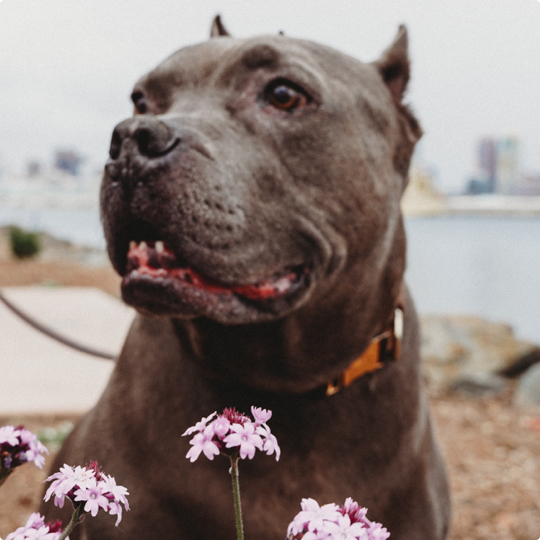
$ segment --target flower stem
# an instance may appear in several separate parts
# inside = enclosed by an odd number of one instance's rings
[[[233,490],[233,494],[235,513],[237,536],[237,540],[244,540],[243,524],[242,520],[241,505],[240,495],[239,476],[239,470],[238,466],[239,458],[238,456],[230,456],[231,464],[231,473]]]
[[[66,527],[57,540],[64,540],[75,527],[77,525],[82,522],[82,518],[81,514],[83,509],[83,505],[81,502],[75,509],[72,516],[70,521]]]

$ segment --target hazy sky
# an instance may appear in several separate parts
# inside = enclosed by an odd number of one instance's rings
[[[420,157],[437,171],[438,182],[446,189],[459,189],[474,169],[476,139],[486,134],[520,136],[522,169],[540,172],[540,0],[273,0],[63,0],[0,0],[0,168],[21,172],[27,159],[36,158],[50,164],[55,147],[74,147],[85,155],[95,169],[105,162],[113,125],[132,113],[129,98],[132,85],[143,74],[176,49],[208,38],[211,18],[220,12],[229,31],[238,38],[283,30],[287,35],[320,41],[366,61],[374,60],[393,38],[399,24],[404,22],[409,28],[413,69],[408,97],[425,130]]]

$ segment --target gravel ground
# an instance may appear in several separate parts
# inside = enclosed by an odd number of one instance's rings
[[[452,394],[432,396],[431,401],[441,446],[446,459],[452,488],[453,508],[453,520],[450,540],[537,540],[540,536],[540,413],[537,408],[526,410],[511,406],[510,389],[506,395],[481,399]],[[32,261],[21,263],[0,259],[0,286],[50,282],[68,285],[87,285],[99,287],[111,294],[118,294],[118,279],[109,268],[91,268],[65,262],[60,263]],[[0,538],[25,522],[29,514],[37,508],[46,473],[26,464],[14,472],[0,490]],[[24,423],[27,428],[37,432],[47,427],[58,428],[75,419],[68,417],[35,417],[17,418],[0,416],[0,425]]]
[[[537,540],[540,536],[540,420],[537,409],[522,410],[512,407],[509,393],[501,397],[481,400],[452,395],[432,399],[433,412],[437,423],[439,439],[447,462],[452,491],[453,513],[451,540]]]

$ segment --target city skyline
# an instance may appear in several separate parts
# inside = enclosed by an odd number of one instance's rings
[[[475,195],[482,194],[521,195],[540,195],[540,171],[527,171],[522,167],[520,154],[521,140],[515,135],[509,135],[504,137],[484,136],[477,142],[476,153],[476,169],[469,180],[466,187],[466,193]]]
[[[463,193],[471,195],[490,194],[540,196],[540,171],[526,171],[521,165],[520,153],[521,141],[517,135],[509,135],[501,137],[487,135],[479,138],[475,143],[473,152],[475,155],[474,164],[463,184]],[[26,161],[22,171],[18,174],[29,177],[35,177],[48,171],[57,170],[73,176],[97,176],[101,174],[102,167],[87,163],[87,158],[81,150],[74,147],[57,147],[52,150],[48,159],[42,160],[31,158]],[[413,157],[413,162],[411,166],[411,175],[419,173],[429,180],[430,188],[441,191],[437,183],[436,172],[431,165],[421,157],[421,146],[418,151]],[[0,167],[0,182],[3,175]]]

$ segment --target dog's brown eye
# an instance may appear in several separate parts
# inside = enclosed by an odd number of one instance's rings
[[[135,114],[145,114],[148,110],[147,102],[145,96],[140,92],[134,92],[131,97],[134,104],[135,110]]]
[[[305,94],[286,84],[278,84],[270,89],[268,96],[268,100],[270,104],[279,109],[286,110],[292,110],[305,106],[308,100]]]

